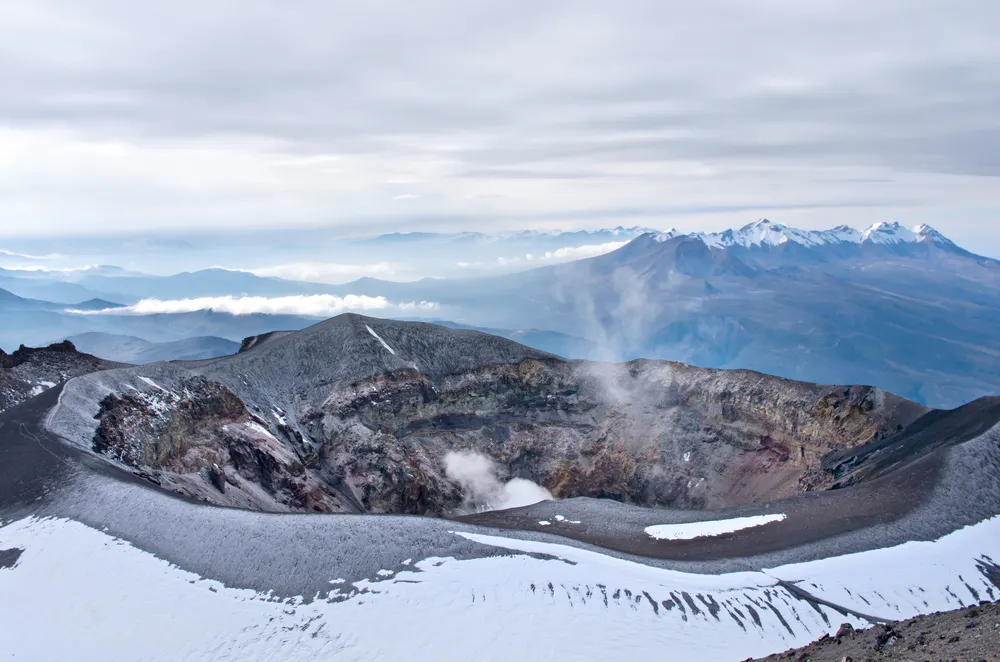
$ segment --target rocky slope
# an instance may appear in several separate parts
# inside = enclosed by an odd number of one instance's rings
[[[874,662],[880,660],[938,660],[984,662],[1000,659],[1000,603],[986,603],[954,611],[920,616],[901,623],[881,625],[865,630],[855,630],[846,625],[834,636],[828,636],[806,647],[761,658],[759,662],[785,660],[793,660],[797,662]]]
[[[64,381],[77,376],[122,365],[79,352],[71,342],[66,341],[41,348],[29,348],[22,345],[10,355],[0,349],[0,412],[18,404]]]
[[[247,343],[236,356],[185,365],[165,364],[102,373],[70,382],[49,426],[61,435],[172,488],[213,502],[270,510],[356,511],[440,514],[461,506],[465,496],[445,470],[444,459],[450,451],[474,451],[494,461],[501,481],[516,477],[534,480],[558,497],[607,497],[636,504],[694,508],[733,506],[778,498],[833,483],[821,459],[829,453],[892,437],[929,411],[924,407],[871,387],[825,387],[748,372],[699,369],[677,363],[641,360],[620,364],[569,361],[486,334],[422,324],[343,315],[305,330]]]

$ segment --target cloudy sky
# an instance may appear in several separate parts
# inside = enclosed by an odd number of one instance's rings
[[[932,224],[962,244],[1000,256],[1000,4],[993,0],[922,1],[777,0],[494,2],[275,0],[136,2],[129,0],[8,0],[0,7],[0,237],[81,234],[182,234],[252,228],[342,228],[344,232],[595,227],[623,224],[713,231],[765,217],[800,227],[865,226],[883,219]]]

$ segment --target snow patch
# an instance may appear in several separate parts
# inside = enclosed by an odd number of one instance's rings
[[[570,520],[563,516],[558,514],[554,516],[554,519],[560,522],[572,524],[579,524],[582,522],[578,520]]]
[[[245,421],[245,426],[271,439],[277,440],[271,432],[263,426],[258,423],[254,421]]]
[[[371,327],[366,324],[365,327],[369,333],[381,343],[381,345],[393,355],[397,354]]]
[[[180,396],[164,388],[149,378],[144,376],[140,376],[137,378],[144,382],[150,386],[159,390],[166,394],[171,396],[179,400]]]
[[[721,535],[784,520],[787,516],[783,514],[762,515],[733,518],[732,519],[672,524],[653,525],[645,528],[646,533],[653,538],[659,540],[683,540]]]

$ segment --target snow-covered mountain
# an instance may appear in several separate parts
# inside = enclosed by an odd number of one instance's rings
[[[825,246],[852,245],[865,245],[934,244],[942,248],[957,249],[955,244],[929,225],[921,224],[909,229],[896,222],[879,222],[862,231],[843,225],[827,230],[802,230],[771,222],[766,218],[742,227],[715,233],[694,232],[684,235],[674,230],[653,234],[656,240],[662,242],[681,236],[688,236],[698,238],[711,248],[722,249],[734,247],[751,248],[773,248],[792,243],[811,248]]]

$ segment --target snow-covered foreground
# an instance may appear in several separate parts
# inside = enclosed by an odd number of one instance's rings
[[[473,541],[510,550],[511,555],[465,560],[427,558],[404,565],[413,570],[380,572],[373,578],[348,585],[331,576],[328,594],[282,601],[252,591],[231,589],[178,568],[107,534],[71,520],[26,518],[0,528],[0,550],[22,550],[17,560],[0,566],[0,637],[7,660],[217,660],[388,659],[468,660],[629,659],[653,654],[674,660],[741,660],[806,644],[850,621],[857,628],[866,622],[793,597],[777,580],[789,581],[818,598],[874,616],[893,619],[970,604],[995,592],[976,567],[984,554],[1000,559],[1000,516],[956,532],[934,542],[912,542],[901,546],[755,572],[703,575],[660,569],[569,546],[463,532],[454,533]]]

